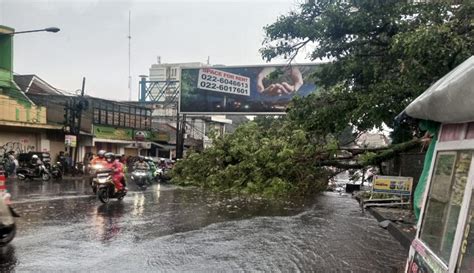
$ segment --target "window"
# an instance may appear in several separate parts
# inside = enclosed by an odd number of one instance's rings
[[[125,123],[125,115],[124,113],[120,113],[120,122],[119,126],[121,126],[125,127],[126,126]],[[117,115],[119,114],[118,112]]]
[[[94,123],[98,124],[99,122],[100,124],[100,113],[99,109],[95,108],[94,109]]]
[[[98,123],[103,124],[107,124],[107,114],[106,110],[102,110],[101,108],[100,113],[100,122]]]
[[[119,117],[120,119],[119,114],[118,112],[117,112],[113,112],[113,125],[116,126],[120,126]]]
[[[177,75],[177,68],[170,68],[170,78],[175,79],[176,79]]]
[[[113,125],[113,112],[111,111],[107,111],[107,123],[105,124],[112,125]]]
[[[452,249],[456,229],[460,211],[468,176],[472,155],[472,151],[461,151],[459,152],[442,152],[437,155],[434,171],[421,227],[420,236],[421,240],[438,256],[448,265]]]
[[[125,119],[124,117],[125,121],[125,125],[123,126],[128,127],[132,127],[130,123],[130,116],[129,114],[125,114]]]

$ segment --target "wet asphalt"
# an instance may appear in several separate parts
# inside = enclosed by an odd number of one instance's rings
[[[192,188],[179,188],[169,185],[155,185],[142,192],[129,182],[130,193],[121,201],[113,200],[108,204],[102,204],[92,195],[87,181],[70,181],[56,182],[39,182],[8,181],[8,186],[14,201],[14,207],[21,216],[17,221],[18,228],[17,236],[9,246],[0,249],[0,270],[22,272],[202,272],[216,271],[313,272],[396,272],[403,268],[407,252],[384,229],[380,228],[373,217],[362,213],[356,201],[349,196],[330,193],[325,193],[306,199],[286,201],[248,200],[242,197],[215,194]]]

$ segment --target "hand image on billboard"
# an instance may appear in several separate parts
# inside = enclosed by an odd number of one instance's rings
[[[278,96],[292,94],[298,91],[298,90],[303,84],[303,77],[300,71],[297,67],[292,67],[286,71],[286,72],[291,80],[290,84],[286,81],[271,83],[266,83],[265,80],[269,78],[275,71],[275,67],[264,67],[260,72],[257,77],[257,89],[261,94],[265,94],[271,96]]]

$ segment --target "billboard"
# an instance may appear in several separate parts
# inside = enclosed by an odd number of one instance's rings
[[[412,191],[413,179],[412,177],[406,177],[384,176],[376,176],[373,183],[373,192],[390,194],[401,195],[406,195],[410,196]]]
[[[319,67],[318,65],[274,65],[272,66],[232,66],[193,68],[183,68],[181,72],[180,112],[188,114],[283,114],[289,103],[294,96],[305,96],[313,92],[317,89],[312,76]]]

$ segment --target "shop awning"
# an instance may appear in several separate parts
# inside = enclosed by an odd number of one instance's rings
[[[10,121],[0,121],[0,125],[5,126],[12,126],[28,128],[50,129],[56,129],[54,130],[62,129],[62,126],[58,125],[47,124],[35,123],[18,122]]]
[[[93,140],[94,144],[96,142],[110,143],[125,144],[132,144],[136,143],[136,141],[122,140],[108,139],[94,138]]]
[[[152,141],[152,145],[158,146],[160,149],[169,151],[172,150],[173,150],[177,147],[174,145],[164,144],[153,142]]]
[[[434,84],[412,102],[404,111],[407,115],[415,118],[435,121],[443,123],[461,123],[474,121],[474,56],[471,57],[455,68]]]

